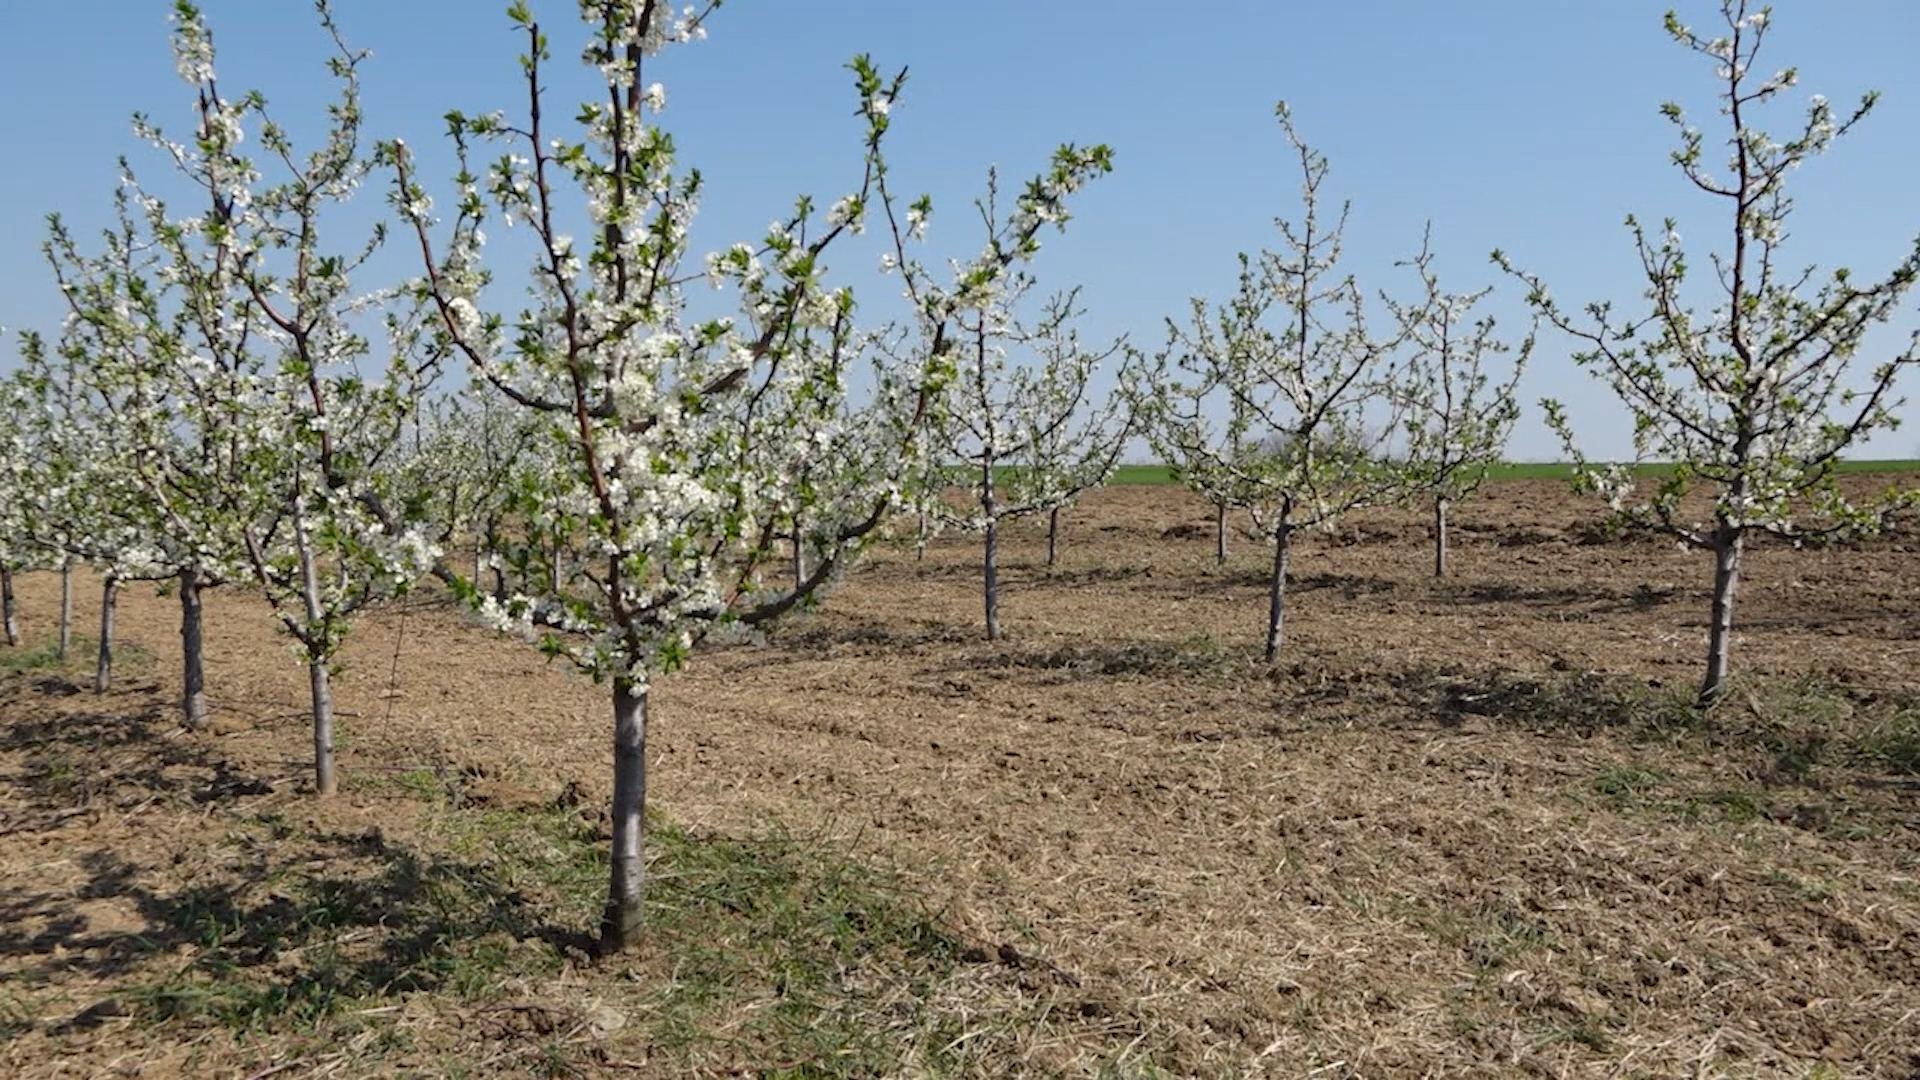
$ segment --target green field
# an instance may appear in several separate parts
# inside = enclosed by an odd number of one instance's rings
[[[1542,462],[1518,462],[1504,464],[1492,470],[1491,478],[1497,480],[1541,479],[1571,480],[1574,467],[1568,463]],[[1862,459],[1842,461],[1837,469],[1842,474],[1920,474],[1920,459]],[[1170,469],[1163,464],[1130,464],[1119,466],[1112,483],[1122,485],[1158,485],[1174,483]],[[1641,472],[1656,476],[1669,467],[1656,464],[1641,466]]]

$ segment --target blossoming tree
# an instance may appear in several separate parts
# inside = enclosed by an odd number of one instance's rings
[[[83,322],[69,318],[54,349],[36,332],[21,335],[21,366],[6,383],[0,407],[8,416],[13,451],[6,453],[0,480],[20,521],[11,532],[16,542],[32,552],[36,565],[59,567],[62,577],[60,622],[61,655],[72,630],[72,568],[77,559],[95,567],[102,573],[94,689],[104,694],[111,686],[117,596],[127,581],[166,580],[173,575],[156,552],[154,520],[142,512],[146,504],[130,464],[113,435],[116,420],[85,387],[90,357]]]
[[[602,945],[616,951],[637,942],[642,913],[646,717],[652,678],[678,666],[701,638],[750,631],[804,603],[862,549],[898,505],[901,479],[925,454],[922,420],[951,373],[953,313],[995,287],[1009,265],[1034,253],[1042,226],[1065,220],[1063,199],[1108,164],[1106,149],[1062,148],[1051,170],[1031,183],[1004,230],[949,290],[924,288],[909,274],[911,307],[932,346],[918,366],[882,370],[867,408],[845,408],[850,373],[866,349],[850,289],[827,284],[827,248],[878,215],[888,223],[898,264],[931,207],[924,197],[898,214],[880,148],[905,74],[886,80],[864,57],[853,61],[866,149],[859,185],[822,214],[805,197],[756,244],[740,244],[710,257],[705,271],[737,295],[738,317],[694,320],[681,290],[703,275],[684,270],[700,175],[678,170],[673,142],[652,118],[665,106],[665,88],[644,78],[651,56],[702,35],[708,9],[679,12],[655,0],[602,0],[580,6],[591,35],[582,59],[605,79],[605,97],[580,106],[578,136],[565,139],[542,110],[549,42],[525,2],[509,8],[528,44],[521,61],[528,107],[523,121],[452,113],[449,124],[462,164],[450,222],[440,226],[405,146],[388,147],[397,171],[395,202],[415,225],[446,336],[476,376],[539,418],[566,453],[547,477],[554,512],[577,553],[557,580],[499,600],[467,589],[481,612],[611,685],[613,712],[613,839]],[[512,316],[490,312],[481,226],[492,216],[532,232],[531,300]],[[776,569],[798,515],[813,565],[797,584]],[[514,148],[477,172],[470,159],[478,140],[504,141]],[[804,461],[860,464],[797,482],[793,466]],[[803,444],[825,442],[846,450],[814,454]],[[585,198],[563,199],[562,184]]]
[[[112,415],[144,502],[131,512],[151,525],[159,563],[174,572],[182,605],[187,724],[204,723],[200,593],[210,583],[250,577],[263,589],[309,670],[318,794],[336,788],[330,670],[354,610],[406,587],[434,560],[431,544],[396,520],[378,484],[380,458],[389,451],[435,365],[410,289],[355,294],[349,280],[385,236],[378,225],[364,244],[341,252],[323,244],[339,209],[375,165],[361,149],[357,68],[363,56],[342,44],[324,0],[315,9],[337,51],[328,68],[341,86],[321,148],[301,157],[259,93],[224,98],[215,75],[213,37],[193,3],[175,3],[173,47],[180,76],[193,89],[198,123],[191,143],[174,141],[142,116],[135,130],[167,159],[173,173],[155,187],[124,166],[117,227],[106,234],[104,255],[85,256],[57,224],[49,252],[73,312],[71,348],[85,355],[85,379],[100,411]],[[364,327],[378,324],[387,339],[383,367],[364,371],[373,349]],[[174,214],[160,189],[186,191],[197,212]],[[249,133],[259,141],[265,169],[243,153]]]
[[[1691,306],[1690,265],[1673,219],[1651,233],[1635,217],[1626,219],[1647,283],[1647,314],[1619,317],[1608,302],[1592,303],[1578,316],[1551,297],[1543,280],[1515,269],[1501,251],[1493,259],[1529,285],[1531,303],[1546,322],[1581,342],[1574,359],[1608,386],[1633,415],[1637,457],[1672,464],[1648,492],[1634,467],[1587,468],[1561,405],[1544,403],[1570,454],[1581,463],[1580,485],[1605,497],[1616,514],[1714,553],[1706,668],[1699,696],[1703,706],[1723,695],[1729,674],[1735,597],[1748,537],[1764,532],[1799,541],[1876,528],[1903,498],[1868,504],[1847,500],[1835,481],[1840,454],[1869,435],[1897,426],[1896,380],[1917,360],[1916,342],[1887,350],[1868,372],[1853,369],[1869,330],[1890,320],[1920,273],[1920,243],[1883,278],[1862,281],[1843,268],[1816,284],[1814,268],[1796,269],[1783,264],[1791,200],[1786,178],[1866,118],[1878,98],[1871,92],[1844,114],[1816,94],[1789,137],[1780,142],[1757,125],[1761,113],[1798,82],[1794,68],[1759,77],[1752,67],[1772,27],[1769,10],[1744,0],[1720,0],[1724,33],[1702,37],[1669,12],[1665,29],[1678,44],[1712,64],[1727,132],[1724,169],[1707,162],[1707,138],[1673,102],[1661,108],[1680,133],[1674,161],[1690,184],[1710,198],[1726,218],[1725,246],[1711,253],[1713,306],[1703,313]],[[1701,488],[1711,497],[1703,514],[1684,499]]]
[[[970,493],[963,510],[931,491],[926,493],[942,524],[981,534],[985,627],[988,640],[999,640],[998,537],[1003,522],[1028,515],[1049,515],[1048,564],[1055,560],[1059,511],[1084,491],[1108,481],[1127,442],[1135,432],[1137,411],[1126,394],[1112,394],[1104,402],[1094,400],[1094,379],[1101,365],[1124,349],[1124,338],[1097,349],[1082,344],[1073,322],[1082,312],[1076,289],[1047,298],[1033,319],[1022,322],[1018,311],[1036,281],[1027,273],[1016,273],[974,307],[958,311],[955,383],[934,420],[940,460],[962,462]],[[989,174],[988,196],[978,204],[990,238],[1000,232],[996,176]]]
[[[1217,305],[1194,299],[1189,326],[1169,321],[1169,341],[1156,363],[1178,370],[1166,391],[1160,421],[1150,430],[1154,448],[1186,484],[1216,505],[1244,508],[1273,550],[1264,659],[1275,662],[1283,640],[1286,578],[1294,535],[1301,529],[1330,525],[1353,510],[1397,500],[1409,489],[1409,471],[1387,453],[1406,401],[1389,387],[1397,342],[1376,340],[1368,332],[1362,292],[1352,275],[1337,275],[1347,210],[1329,227],[1321,212],[1321,188],[1328,171],[1326,158],[1303,142],[1283,102],[1276,113],[1303,171],[1303,215],[1298,224],[1278,220],[1286,250],[1242,257],[1239,285],[1233,298]]]
[[[39,456],[27,420],[33,408],[33,398],[19,378],[0,383],[0,638],[9,648],[20,645],[13,574],[23,565],[25,553],[33,547],[32,537],[37,517],[31,502],[31,493],[41,489],[31,468]]]
[[[541,503],[537,481],[551,469],[542,458],[551,449],[534,417],[482,383],[425,403],[415,421],[412,444],[402,456],[390,462],[390,484],[406,494],[407,516],[423,523],[440,547],[466,546],[471,552],[471,581],[477,584],[490,572],[492,593],[503,600],[508,592],[506,569],[515,568],[523,580],[530,573],[535,546],[527,535],[509,536],[508,525],[528,521],[524,506]]]
[[[190,730],[204,727],[209,716],[204,673],[202,592],[243,571],[233,514],[236,494],[248,490],[240,465],[257,435],[221,402],[229,385],[245,374],[233,365],[238,358],[194,341],[186,324],[196,309],[184,301],[183,269],[169,266],[156,241],[167,234],[160,205],[139,197],[132,173],[123,163],[123,183],[114,196],[114,222],[101,233],[99,253],[86,253],[58,216],[50,217],[45,253],[70,311],[56,349],[76,376],[67,416],[79,432],[110,423],[115,437],[93,441],[89,459],[98,518],[87,531],[87,554],[103,569],[103,629],[120,583],[132,580],[171,580],[181,609],[183,722]],[[219,339],[224,313],[209,301],[198,309]]]
[[[1494,317],[1473,313],[1492,288],[1464,294],[1446,292],[1439,283],[1430,244],[1423,243],[1421,252],[1409,262],[1421,278],[1422,294],[1415,303],[1398,303],[1390,295],[1381,298],[1397,320],[1405,346],[1402,370],[1391,386],[1403,402],[1405,443],[1402,450],[1421,492],[1432,499],[1435,577],[1447,576],[1449,563],[1449,511],[1454,505],[1474,495],[1501,457],[1520,413],[1515,392],[1536,340],[1531,330],[1516,346],[1497,335]],[[1500,370],[1499,358],[1508,354],[1513,358]]]

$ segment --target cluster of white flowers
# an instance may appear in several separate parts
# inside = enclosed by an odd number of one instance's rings
[[[827,224],[831,227],[847,226],[855,235],[864,232],[864,205],[859,196],[850,194],[842,197],[833,204],[826,217]]]

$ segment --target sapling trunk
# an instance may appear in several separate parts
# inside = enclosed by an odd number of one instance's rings
[[[646,866],[644,855],[645,828],[647,688],[624,676],[613,679],[614,743],[614,778],[609,893],[601,929],[602,950],[607,953],[616,953],[637,945],[641,937]]]
[[[12,568],[0,565],[0,617],[4,622],[4,631],[5,641],[8,646],[17,646],[20,642],[18,629],[17,612]]]
[[[67,658],[71,647],[73,612],[73,563],[71,555],[63,558],[61,566],[61,591],[57,643],[57,658],[64,662]]]
[[[329,797],[337,792],[333,707],[328,666],[330,648],[327,638],[327,614],[323,602],[316,556],[307,536],[303,505],[296,501],[294,537],[301,575],[302,601],[305,618],[302,643],[308,659],[313,727],[315,789],[318,797]]]
[[[334,744],[334,717],[328,665],[324,660],[310,660],[308,664],[313,717],[313,737],[315,752],[315,772],[316,796],[329,797],[337,792],[337,775]]]
[[[1264,657],[1266,663],[1273,664],[1277,659],[1284,635],[1285,591],[1293,526],[1283,518],[1276,531],[1270,585],[1270,607]]]
[[[497,524],[490,521],[485,528],[484,539],[484,550],[489,559],[493,577],[493,587],[492,592],[496,600],[504,601],[508,593],[506,574],[502,566],[504,560],[499,557],[502,551]],[[477,588],[479,581],[480,573],[477,569],[475,581]]]
[[[203,577],[198,567],[189,567],[180,571],[178,578],[178,591],[181,608],[181,635],[183,655],[183,685],[182,708],[184,722],[190,730],[201,730],[206,726],[208,709],[205,689],[202,593]]]
[[[998,525],[992,459],[989,455],[983,462],[980,499],[984,523],[983,564],[983,596],[987,639],[996,642],[1000,637],[997,586],[997,537]]]
[[[1049,515],[1047,544],[1046,565],[1050,568],[1055,566],[1056,560],[1059,525],[1060,509],[1056,507],[1050,510]]]
[[[118,579],[109,572],[103,582],[99,618],[99,637],[93,690],[98,694],[104,694],[110,689],[112,676],[115,616],[117,605]]]
[[[983,596],[987,638],[991,641],[998,641],[1001,634],[998,611],[997,576],[997,543],[998,521],[989,515],[985,524],[983,551]]]
[[[548,538],[551,543],[549,569],[549,590],[556,595],[561,594],[565,583],[562,567],[562,530],[560,524],[560,509],[556,499],[555,510],[555,523]]]
[[[1434,500],[1435,566],[1435,577],[1445,577],[1448,573],[1448,520],[1449,500],[1444,496],[1436,496]]]
[[[793,527],[792,548],[792,577],[793,589],[798,594],[804,587],[807,571],[801,524],[796,516]]]
[[[1724,691],[1729,671],[1735,596],[1739,579],[1745,537],[1743,530],[1723,524],[1715,532],[1714,543],[1715,568],[1712,598],[1707,668],[1699,699],[1703,707],[1716,701]]]
[[[1225,565],[1227,558],[1227,528],[1228,508],[1225,503],[1219,503],[1215,505],[1216,544],[1216,564]]]

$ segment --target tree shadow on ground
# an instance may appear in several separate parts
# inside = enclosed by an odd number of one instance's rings
[[[117,692],[82,703],[49,701],[40,688],[19,680],[0,685],[0,779],[7,791],[0,803],[0,834],[46,831],[80,812],[126,810],[138,805],[184,797],[208,802],[209,792],[225,792],[237,783],[230,770],[208,756],[203,747],[169,722],[156,688]]]
[[[821,621],[805,620],[778,627],[769,634],[769,642],[796,659],[808,659],[832,655],[875,655],[917,652],[934,645],[948,645],[975,640],[981,633],[974,628],[927,620],[919,621],[909,625],[855,620],[840,617]]]
[[[157,1021],[188,1016],[248,1029],[286,1016],[318,1018],[348,999],[413,990],[475,991],[509,958],[531,950],[538,964],[551,968],[592,944],[579,930],[546,922],[519,883],[527,873],[567,876],[569,884],[603,873],[585,823],[562,808],[514,819],[541,855],[514,862],[432,853],[392,842],[377,828],[355,833],[292,825],[270,797],[276,786],[176,728],[156,694],[104,697],[97,709],[53,716],[21,696],[18,685],[0,688],[0,838],[45,833],[31,844],[59,843],[55,871],[11,874],[0,882],[0,972],[22,990],[89,979],[113,980],[113,998],[66,1022],[86,1028],[111,1016],[137,1014]],[[174,827],[127,822],[133,812],[192,820],[222,810],[218,843],[157,846],[143,840],[146,829]]]
[[[1251,666],[1253,654],[1248,650],[1225,647],[1205,636],[1179,641],[1146,639],[1028,646],[1004,642],[990,651],[957,657],[940,670],[961,673],[1001,670],[1035,671],[1056,681],[1072,681],[1088,677],[1143,676],[1224,677],[1256,673]]]
[[[215,879],[171,888],[150,882],[175,875],[133,863],[112,849],[91,850],[75,859],[87,876],[78,887],[39,891],[0,885],[0,954],[18,985],[31,986],[77,974],[116,981],[116,999],[67,1021],[82,1027],[105,1016],[136,1013],[154,1021],[194,1017],[246,1028],[281,1018],[318,1018],[343,1001],[414,991],[480,992],[515,951],[536,950],[542,966],[557,967],[563,957],[592,947],[584,933],[542,920],[538,903],[502,879],[498,867],[423,853],[387,841],[375,831],[358,836],[337,834],[244,844],[241,857],[222,864]],[[287,845],[300,850],[297,861],[285,856]],[[102,905],[114,913],[96,926]]]
[[[1388,682],[1406,705],[1421,710],[1443,729],[1458,729],[1477,718],[1484,723],[1539,732],[1590,734],[1605,730],[1636,729],[1653,732],[1698,726],[1698,716],[1689,698],[1657,683],[1631,676],[1591,671],[1528,673],[1494,670],[1468,672],[1446,668],[1419,668],[1388,674]]]
[[[1518,605],[1534,607],[1580,607],[1591,614],[1613,614],[1654,610],[1662,605],[1691,597],[1682,590],[1640,584],[1630,589],[1611,588],[1587,582],[1566,582],[1543,586],[1522,585],[1506,582],[1447,582],[1436,586],[1436,599],[1447,604]]]
[[[1202,573],[1183,572],[1169,573],[1155,580],[1151,586],[1135,586],[1190,597],[1247,592],[1265,593],[1271,585],[1270,568],[1237,566],[1223,567],[1210,566]],[[1286,583],[1287,596],[1294,597],[1323,592],[1338,592],[1344,599],[1353,600],[1366,596],[1395,594],[1403,589],[1401,583],[1378,575],[1319,572],[1290,574]]]

